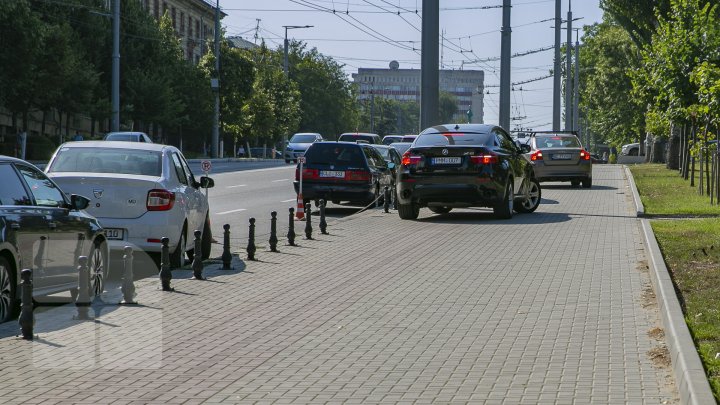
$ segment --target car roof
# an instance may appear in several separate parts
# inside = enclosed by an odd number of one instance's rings
[[[347,133],[343,133],[339,136],[348,135],[353,135],[370,136],[380,136],[378,135],[373,133],[357,132],[345,132]]]
[[[15,157],[4,155],[0,155],[0,162],[22,163],[30,164],[32,164],[26,161]]]
[[[133,149],[153,151],[162,151],[165,149],[176,149],[174,146],[161,144],[137,142],[115,141],[76,141],[74,142],[68,142],[63,144],[58,148],[90,148],[113,149]]]
[[[482,124],[442,124],[427,128],[420,133],[422,134],[433,133],[471,132],[476,133],[487,133],[498,127],[496,125]]]
[[[296,135],[321,135],[320,133],[310,132],[300,132],[298,133],[294,133],[293,136]]]

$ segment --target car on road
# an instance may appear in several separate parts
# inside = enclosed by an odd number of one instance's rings
[[[418,135],[412,134],[410,135],[405,135],[401,140],[401,142],[407,142],[411,143],[416,139]]]
[[[581,183],[584,188],[592,188],[592,158],[590,153],[584,149],[579,139],[575,134],[568,132],[556,131],[552,132],[537,132],[530,135],[528,143],[531,149],[527,154],[533,166],[537,180],[541,182],[553,181],[570,182],[573,187],[578,187]]]
[[[627,156],[638,156],[639,154],[639,143],[630,143],[632,144],[628,144],[622,145],[621,150],[621,154]]]
[[[358,141],[365,142],[371,144],[382,144],[382,140],[380,136],[376,134],[368,133],[360,133],[357,132],[353,133],[345,133],[341,134],[338,138],[338,142],[353,142],[357,143]]]
[[[398,152],[401,156],[412,146],[412,142],[396,142],[390,145],[390,146],[397,150]]]
[[[387,135],[382,138],[382,144],[385,145],[389,145],[396,142],[400,142],[404,136],[400,135]]]
[[[524,154],[529,148],[515,141],[499,126],[480,124],[447,124],[431,127],[421,132],[409,150],[404,153],[397,177],[398,212],[401,219],[417,219],[421,207],[428,207],[432,212],[441,214],[450,212],[453,208],[472,207],[492,207],[496,218],[511,219],[514,210],[523,213],[534,212],[540,203],[541,193],[539,182],[535,179],[531,164]]]
[[[148,135],[143,132],[123,131],[125,132],[112,132],[108,133],[104,136],[103,140],[110,141],[119,141],[134,142],[153,143],[151,139]]]
[[[295,193],[300,193],[300,179],[302,174],[302,196],[305,203],[322,199],[338,204],[342,202],[348,202],[355,205],[367,205],[378,200],[384,187],[392,187],[394,183],[391,169],[381,155],[372,145],[364,143],[336,142],[319,142],[312,145],[308,150],[305,156],[306,160],[301,174],[299,166],[296,170],[294,185]]]
[[[50,160],[45,170],[48,176],[66,191],[88,196],[91,200],[86,212],[96,217],[105,230],[111,251],[121,251],[127,245],[148,253],[158,264],[162,245],[161,238],[169,237],[170,267],[177,268],[183,266],[186,253],[191,260],[194,255],[194,245],[188,242],[196,229],[202,231],[202,259],[209,257],[212,239],[209,217],[209,206],[204,189],[214,186],[213,178],[203,176],[197,181],[182,153],[173,146],[158,144],[100,141],[66,143],[59,146]]]
[[[313,143],[323,141],[323,137],[318,133],[296,133],[291,137],[286,146],[284,157],[286,163],[297,162],[297,158],[304,156],[306,151]]]
[[[27,268],[33,270],[33,296],[38,297],[70,290],[74,296],[78,291],[78,258],[85,255],[88,259],[88,267],[90,271],[90,293],[94,295],[103,292],[108,274],[108,248],[104,232],[97,219],[84,211],[90,200],[74,193],[68,196],[38,168],[22,160],[0,155],[0,177],[2,184],[0,188],[0,244],[0,322],[8,321],[17,314],[20,295],[20,271]]]

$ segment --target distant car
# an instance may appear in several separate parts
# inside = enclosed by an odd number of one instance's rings
[[[136,132],[129,131],[125,132],[111,132],[106,134],[103,140],[110,141],[140,142],[147,143],[153,143],[150,137],[146,134],[142,132]]]
[[[194,255],[194,245],[189,243],[195,230],[202,231],[202,259],[209,257],[212,238],[209,217],[208,201],[202,189],[214,187],[214,181],[208,177],[202,177],[197,181],[182,153],[173,146],[156,144],[104,141],[67,142],[58,147],[45,169],[48,176],[67,191],[88,196],[91,200],[86,212],[96,217],[105,230],[111,251],[121,251],[127,244],[149,253],[158,263],[162,237],[169,237],[170,265],[175,268],[183,266],[185,253],[191,260]]]
[[[639,154],[639,143],[630,143],[632,144],[627,144],[622,146],[621,149],[621,154],[627,156],[638,156]]]
[[[541,182],[554,181],[570,182],[573,187],[578,187],[581,183],[584,188],[592,188],[592,159],[590,153],[584,149],[578,137],[572,133],[555,132],[551,133],[536,133],[529,138],[530,151],[526,154],[532,163],[537,180]]]
[[[297,162],[297,158],[303,156],[308,148],[315,142],[323,141],[323,137],[318,133],[296,133],[291,137],[286,146],[286,149],[284,157],[286,163],[290,163],[290,161]]]
[[[342,142],[319,142],[312,145],[305,155],[306,161],[303,167],[302,176],[302,195],[305,202],[322,199],[338,204],[342,202],[349,202],[356,205],[367,205],[381,197],[384,187],[393,187],[394,181],[391,172],[391,168],[378,151],[369,144]],[[295,192],[299,194],[300,176],[299,166],[296,170],[294,186]]]
[[[398,152],[401,156],[411,147],[412,143],[413,142],[396,142],[389,145],[392,147],[398,151]]]
[[[400,135],[387,135],[382,138],[382,144],[387,145],[389,145],[396,142],[400,142],[404,136]]]
[[[421,207],[428,207],[432,212],[442,214],[450,212],[453,208],[472,207],[492,207],[496,217],[503,219],[512,218],[513,210],[524,213],[534,212],[540,204],[541,192],[539,182],[535,179],[531,164],[522,153],[530,150],[527,146],[522,147],[511,138],[501,127],[481,124],[445,124],[428,128],[419,135],[409,150],[404,153],[397,177],[398,212],[401,219],[417,219]]]
[[[401,138],[401,142],[408,142],[412,143],[417,137],[419,135],[404,135],[402,139]]]
[[[604,158],[598,154],[594,153],[595,154],[591,154],[591,160],[593,164],[607,164],[608,162],[607,158]]]
[[[5,322],[13,318],[17,313],[20,296],[20,271],[26,268],[32,268],[33,296],[41,296],[66,291],[76,295],[78,291],[78,256],[87,256],[90,273],[90,293],[94,295],[103,292],[108,272],[108,248],[103,231],[97,219],[85,212],[89,199],[73,194],[68,196],[38,168],[22,160],[0,155],[0,176],[2,183],[0,190],[0,275],[0,322]]]
[[[382,144],[382,140],[379,135],[370,133],[344,133],[339,136],[338,141],[341,142],[351,142],[364,141],[370,144]]]

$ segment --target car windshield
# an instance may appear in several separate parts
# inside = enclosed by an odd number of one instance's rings
[[[365,164],[363,154],[359,147],[354,145],[330,143],[332,144],[315,143],[305,154],[308,164],[335,164],[344,166],[363,167]]]
[[[581,147],[579,140],[573,136],[545,136],[541,137],[536,137],[536,142],[537,148],[577,148]]]
[[[99,148],[61,148],[47,172],[68,172],[101,173],[134,174],[152,176],[160,176],[162,171],[161,166],[161,153],[157,151],[152,151],[129,149]]]
[[[381,155],[383,158],[387,160],[388,159],[390,155],[389,148],[375,148]]]
[[[315,135],[302,135],[296,134],[291,138],[289,142],[294,143],[311,143],[315,141],[316,137]]]
[[[492,144],[493,135],[487,133],[423,133],[416,138],[414,142],[414,147],[448,146],[446,145],[463,145],[484,146]]]

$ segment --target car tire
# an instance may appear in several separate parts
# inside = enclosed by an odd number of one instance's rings
[[[572,180],[571,183],[571,187],[575,188],[579,187],[580,183],[580,181],[578,180]]]
[[[499,219],[512,219],[514,201],[513,190],[513,179],[509,178],[507,182],[506,189],[502,201],[498,204],[493,207],[494,215]]]
[[[526,196],[523,200],[515,201],[514,206],[515,211],[522,213],[531,213],[535,211],[538,207],[540,203],[541,199],[541,189],[540,184],[537,179],[533,178],[528,180],[531,183],[527,186],[530,188],[526,191]]]
[[[17,286],[13,276],[13,270],[6,259],[0,257],[0,323],[9,321],[16,316],[18,308],[18,304],[16,288]]]
[[[89,283],[90,281],[89,289],[91,296],[99,296],[105,289],[106,283],[109,273],[109,263],[107,254],[108,254],[105,241],[99,240],[95,240],[88,257],[88,266],[90,277]]]
[[[451,207],[439,206],[429,206],[428,209],[434,213],[439,214],[444,214],[449,213],[452,209]]]
[[[592,186],[592,178],[588,177],[590,178],[583,179],[582,182],[582,187],[585,188],[591,188]]]
[[[170,264],[171,269],[179,269],[184,265],[185,251],[187,241],[186,236],[186,227],[184,226],[182,231],[177,245],[175,251],[170,253],[170,259],[169,257]]]
[[[404,204],[398,203],[398,212],[401,219],[408,220],[413,220],[418,218],[419,214],[419,206],[416,204],[410,203],[412,204]]]

